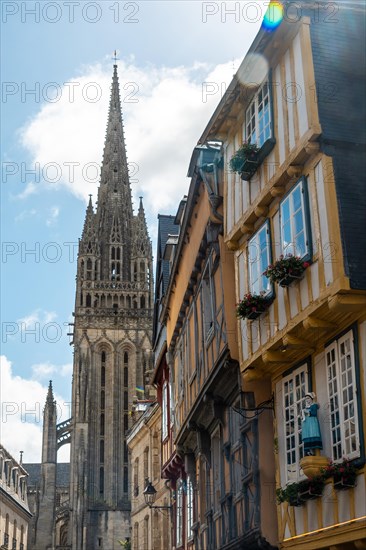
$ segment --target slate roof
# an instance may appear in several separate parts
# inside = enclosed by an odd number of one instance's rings
[[[41,463],[29,463],[27,464],[23,464],[23,466],[29,475],[28,482],[28,487],[32,487],[36,485],[40,485],[41,481]],[[69,486],[70,480],[70,463],[58,463],[57,468],[56,483],[57,487],[62,487]]]
[[[161,267],[157,266],[158,275],[160,280],[160,274],[162,271],[163,279],[163,292],[164,294],[168,284],[169,276],[169,261],[163,260],[162,258],[167,240],[169,235],[177,235],[179,232],[179,225],[175,224],[175,216],[158,214],[159,221],[158,234],[158,246],[157,261],[161,260]],[[158,283],[158,278],[156,282]]]

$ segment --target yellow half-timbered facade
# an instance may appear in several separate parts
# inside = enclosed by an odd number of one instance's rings
[[[359,127],[358,109],[363,109],[364,57],[353,50],[353,57],[348,54],[354,36],[362,37],[363,7],[339,6],[336,25],[331,28],[326,19],[315,19],[315,4],[299,2],[301,14],[296,20],[285,18],[275,30],[261,29],[202,135],[200,144],[220,139],[224,156],[224,237],[226,245],[235,255],[236,302],[261,299],[264,307],[253,306],[238,322],[239,360],[244,393],[251,390],[255,398],[254,408],[260,409],[261,399],[273,404],[273,433],[258,433],[258,446],[273,454],[276,470],[275,478],[267,493],[268,507],[277,500],[279,546],[285,548],[366,548],[365,431],[366,341],[365,218],[365,190],[359,178],[364,169],[365,134]],[[307,413],[320,430],[320,442],[309,451],[305,423]],[[292,269],[284,276],[266,274],[291,258],[301,264],[301,270]],[[244,144],[248,154],[240,166],[233,161]],[[310,415],[306,399],[314,406]],[[267,472],[259,460],[259,472]],[[349,91],[352,78],[355,88]]]

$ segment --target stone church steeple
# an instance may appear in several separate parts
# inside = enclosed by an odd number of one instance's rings
[[[130,472],[126,433],[130,426],[130,413],[136,389],[144,386],[145,374],[152,366],[152,352],[151,348],[153,295],[152,252],[142,201],[135,216],[133,211],[120,99],[117,66],[114,65],[106,135],[97,204],[95,209],[90,196],[79,246],[76,285],[72,406],[71,451],[71,530],[70,542],[74,550],[86,550],[90,548],[104,548],[110,550],[121,548],[117,541],[130,537]]]

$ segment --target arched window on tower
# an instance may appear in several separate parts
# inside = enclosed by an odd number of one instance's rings
[[[86,278],[87,280],[91,280],[92,278],[92,260],[89,258],[88,257],[87,264],[87,271]]]
[[[100,495],[103,495],[104,493],[104,468],[102,467],[100,467],[99,476],[99,491]]]
[[[127,388],[128,386],[128,367],[125,366],[124,369],[124,387]]]
[[[104,463],[104,441],[102,438],[100,441],[100,463]]]
[[[140,301],[140,305],[141,309],[144,309],[146,306],[146,300],[144,296],[141,296]]]
[[[104,436],[105,432],[105,417],[104,413],[101,413],[100,418],[100,435],[103,436]]]
[[[89,294],[87,294],[86,299],[86,307],[91,307],[91,295]]]

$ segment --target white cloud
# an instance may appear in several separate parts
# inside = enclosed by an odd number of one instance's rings
[[[1,427],[1,442],[15,458],[19,458],[19,451],[24,450],[23,462],[40,462],[42,449],[42,415],[47,393],[47,386],[35,380],[29,380],[13,374],[11,361],[2,355],[0,359],[1,371],[1,398],[2,404]],[[61,396],[54,394],[57,402],[58,422],[64,421],[71,416],[70,406]],[[59,450],[58,461],[69,461],[69,446],[67,445]]]
[[[213,67],[197,62],[188,67],[181,66],[169,68],[150,65],[142,68],[135,65],[133,60],[119,63],[119,79],[129,162],[138,164],[138,172],[131,175],[134,198],[143,192],[145,208],[155,215],[158,211],[169,209],[174,212],[179,200],[187,190],[188,182],[186,175],[191,153],[232,75],[233,61]],[[79,198],[87,199],[89,193],[96,195],[98,181],[89,182],[95,178],[96,170],[90,163],[101,164],[107,116],[111,78],[111,67],[89,66],[79,77],[70,80],[68,86],[64,86],[57,102],[44,104],[39,112],[21,131],[22,144],[29,151],[34,163],[39,163],[47,185],[53,188],[65,187]],[[99,91],[101,95],[100,100],[92,103],[93,95]],[[210,83],[208,97],[202,94],[208,85],[202,83]]]
[[[56,224],[59,215],[60,209],[59,211],[59,207],[55,206],[53,207],[51,207],[49,211],[49,215],[47,219],[46,220],[46,225],[49,226]]]
[[[49,362],[39,363],[31,366],[34,378],[46,378],[53,374],[58,374],[64,377],[72,375],[72,367],[73,369],[72,363],[61,365],[55,365]]]
[[[14,218],[15,222],[18,222],[22,221],[27,218],[35,216],[37,214],[37,210],[35,209],[31,209],[29,210],[24,210]]]
[[[17,323],[21,325],[23,329],[30,330],[35,328],[36,323],[44,325],[53,322],[57,318],[57,314],[55,312],[51,312],[38,308],[29,314],[17,320]]]
[[[39,188],[35,183],[31,182],[29,182],[26,186],[24,190],[20,193],[16,195],[12,195],[13,200],[14,199],[23,200],[36,193],[39,189]]]

